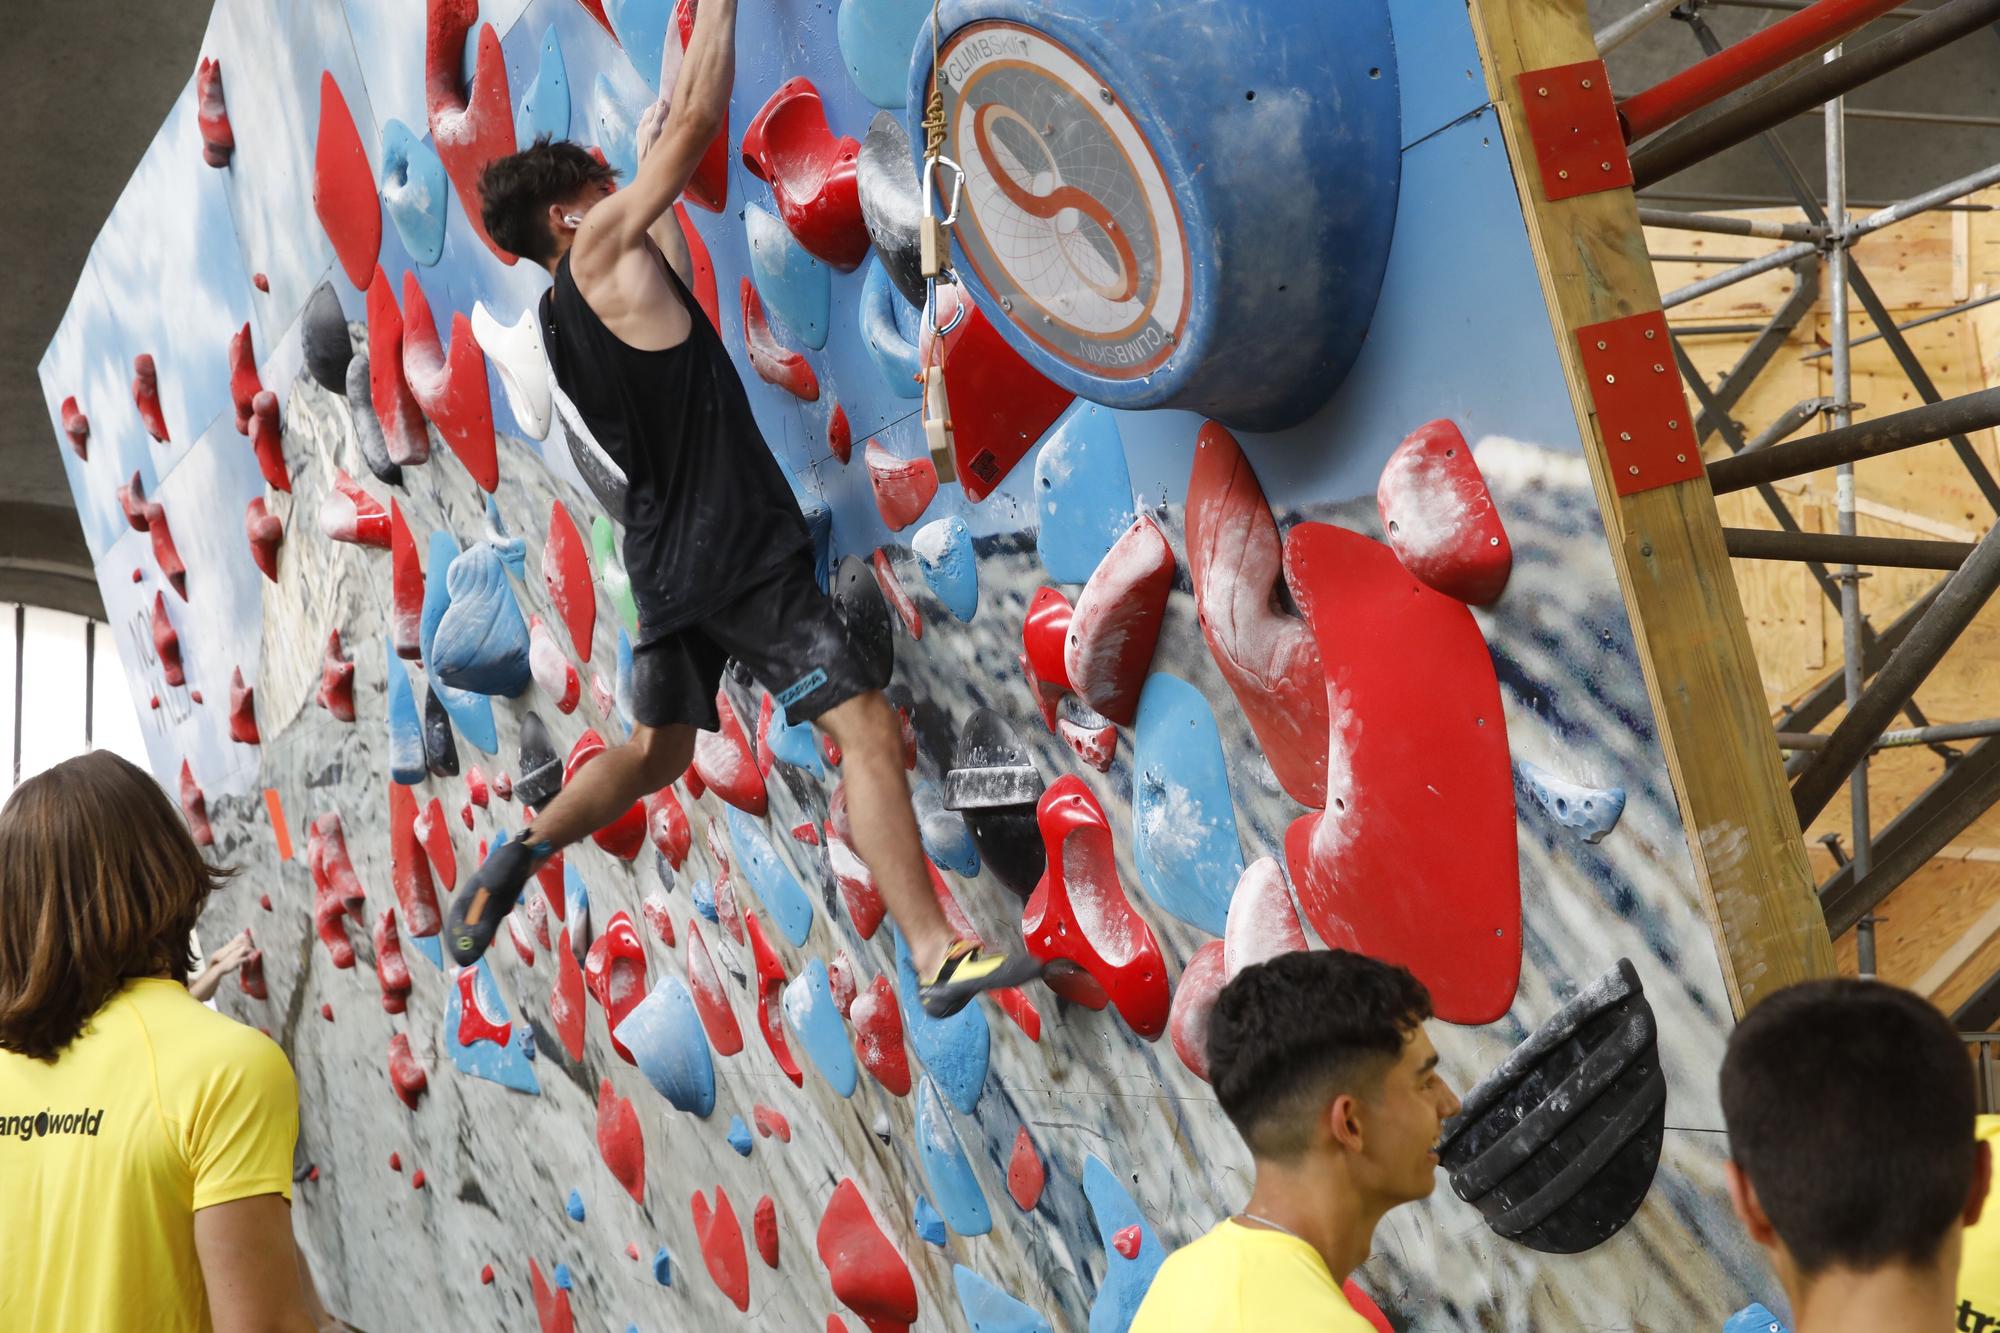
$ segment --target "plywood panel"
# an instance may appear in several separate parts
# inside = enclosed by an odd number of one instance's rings
[[[1804,563],[1791,561],[1737,559],[1732,562],[1748,625],[1757,653],[1767,701],[1776,705],[1823,675],[1826,659],[1825,597]],[[1776,530],[1778,524],[1756,494],[1747,492],[1718,497],[1718,515],[1724,526]],[[1808,504],[1794,510],[1800,527],[1809,533],[1823,530],[1821,507]]]

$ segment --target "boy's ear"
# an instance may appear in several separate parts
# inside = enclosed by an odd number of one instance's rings
[[[1359,1100],[1350,1093],[1340,1093],[1330,1101],[1323,1114],[1323,1122],[1334,1142],[1351,1151],[1359,1152],[1364,1150],[1364,1138],[1359,1115]]]
[[[1749,1236],[1761,1246],[1772,1248],[1777,1242],[1776,1234],[1757,1197],[1755,1189],[1739,1165],[1732,1160],[1725,1163],[1725,1168],[1729,1193],[1733,1209]]]
[[[1982,1138],[1976,1144],[1975,1168],[1973,1181],[1962,1217],[1964,1225],[1968,1227],[1975,1225],[1979,1220],[1987,1200],[1992,1181],[1992,1158],[1990,1144]]]

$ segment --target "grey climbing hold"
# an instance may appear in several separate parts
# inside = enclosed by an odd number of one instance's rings
[[[433,777],[456,776],[461,770],[449,716],[435,689],[427,687],[424,709],[422,731],[426,768]]]
[[[1625,807],[1627,794],[1619,787],[1595,788],[1568,781],[1524,760],[1515,760],[1520,779],[1540,807],[1558,823],[1579,833],[1587,843],[1598,843],[1617,826]]]
[[[350,396],[349,367],[355,355],[347,321],[332,284],[323,281],[309,297],[301,317],[303,359],[306,369],[316,381],[331,392]]]
[[[886,687],[894,668],[894,632],[892,616],[873,569],[857,557],[851,555],[843,558],[834,576],[833,602],[860,654],[869,676],[879,688]]]
[[[368,353],[363,349],[353,353],[346,369],[346,394],[361,454],[370,472],[381,482],[399,487],[403,484],[400,466],[391,461],[383,432],[372,403]]]
[[[1009,890],[1024,899],[1032,894],[1046,867],[1048,855],[1035,817],[1044,784],[1032,757],[1006,720],[994,710],[980,707],[969,716],[959,736],[945,783],[945,805],[960,812],[985,865]]]
[[[903,297],[914,307],[923,307],[925,288],[921,267],[919,228],[924,210],[909,137],[898,115],[884,110],[876,115],[857,155],[856,180],[864,224],[890,278]]]
[[[537,714],[531,711],[524,716],[520,729],[520,752],[519,775],[515,780],[514,789],[517,797],[523,804],[540,810],[553,798],[562,786],[563,768],[560,756],[556,753],[545,725]]]

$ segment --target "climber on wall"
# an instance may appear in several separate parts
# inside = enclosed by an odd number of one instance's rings
[[[934,895],[904,772],[900,722],[840,618],[815,581],[809,536],[787,480],[765,443],[723,342],[689,291],[691,258],[671,209],[724,121],[733,78],[736,0],[704,0],[683,53],[668,39],[661,72],[662,99],[641,120],[635,179],[617,192],[611,171],[576,143],[543,141],[488,166],[482,181],[483,219],[496,243],[549,269],[555,280],[541,307],[544,342],[556,381],[627,478],[624,550],[641,619],[633,670],[632,739],[585,767],[517,839],[496,848],[452,904],[446,935],[454,959],[465,965],[481,956],[537,866],[561,847],[585,837],[682,774],[691,760],[697,731],[719,727],[715,698],[726,662],[733,656],[769,689],[791,722],[814,721],[841,747],[855,849],[870,868],[914,958],[926,1011],[944,1017],[980,991],[1016,985],[1041,973],[1026,953],[997,953],[955,936]]]

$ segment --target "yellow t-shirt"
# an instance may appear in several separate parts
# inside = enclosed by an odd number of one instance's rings
[[[143,1328],[152,1333],[206,1333],[212,1322],[193,1237],[195,1210],[263,1194],[291,1195],[291,1165],[298,1124],[296,1083],[286,1056],[269,1038],[203,1006],[171,979],[131,981],[99,1011],[53,1064],[0,1049],[0,1328],[15,1333],[86,1333]]]
[[[1199,1239],[1171,1254],[1157,1273],[1131,1327],[1131,1333],[1265,1333],[1275,1330],[1298,1330],[1302,1333],[1375,1333],[1372,1325],[1352,1308],[1318,1252],[1296,1236],[1225,1220]]]
[[[1976,1327],[2000,1333],[2000,1190],[1990,1191],[1978,1223],[1965,1231],[1957,1292],[1959,1300],[1957,1327],[1968,1330]],[[1996,1163],[2000,1166],[2000,1115],[1978,1116],[1976,1131],[1980,1139],[1990,1144]]]

